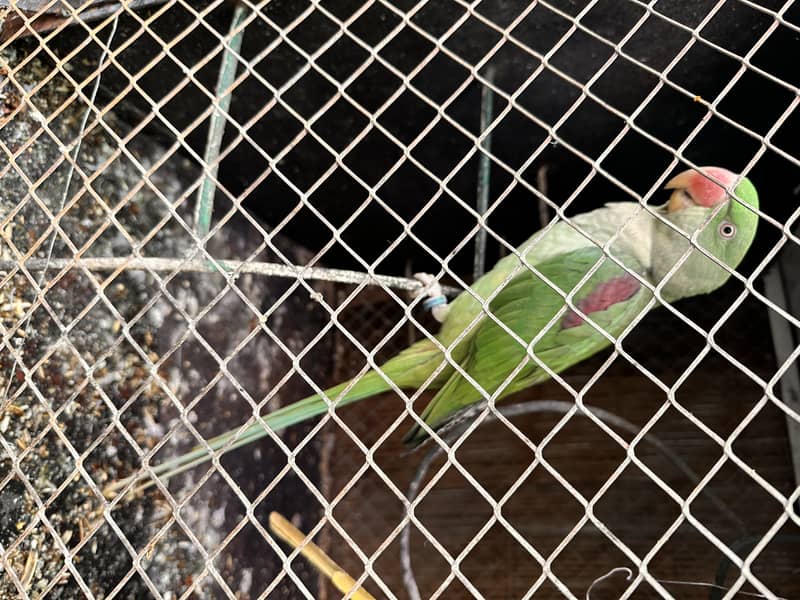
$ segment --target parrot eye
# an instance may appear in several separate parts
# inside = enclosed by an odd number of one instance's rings
[[[736,234],[736,226],[729,222],[725,221],[720,224],[719,229],[719,233],[723,238],[728,239],[733,238]]]

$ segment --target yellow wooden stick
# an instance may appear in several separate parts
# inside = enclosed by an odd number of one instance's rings
[[[356,580],[349,575],[336,563],[332,560],[313,542],[305,542],[306,536],[279,513],[271,512],[269,518],[270,529],[279,537],[294,548],[300,548],[300,553],[318,570],[329,579],[340,592],[347,594],[357,586]],[[351,600],[375,600],[375,598],[362,587],[358,587],[351,596]]]

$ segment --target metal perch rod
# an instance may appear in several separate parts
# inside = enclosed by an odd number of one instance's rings
[[[110,258],[54,259],[30,259],[22,263],[28,271],[39,271],[74,267],[84,268],[90,271],[147,270],[155,272],[209,272],[222,273],[222,269],[242,273],[251,273],[279,277],[330,281],[339,283],[377,285],[411,291],[419,289],[422,285],[418,280],[409,278],[395,276],[372,274],[356,271],[263,262],[239,261],[216,261],[220,266],[204,260],[189,260],[178,258],[147,258],[116,257]],[[21,262],[14,260],[2,260],[0,264],[0,271],[10,271],[21,267]],[[447,295],[457,295],[462,289],[451,287],[443,287],[443,292]]]

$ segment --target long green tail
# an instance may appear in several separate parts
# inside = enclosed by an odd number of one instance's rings
[[[370,371],[361,376],[343,396],[338,398],[351,383],[350,379],[323,391],[338,408],[392,389],[388,379],[401,388],[412,388],[421,386],[441,363],[443,355],[430,340],[421,340],[380,366],[383,376],[375,371]],[[263,417],[265,423],[274,432],[326,413],[329,405],[318,393],[274,411]],[[156,474],[168,477],[211,459],[205,448],[199,447],[152,468]],[[245,429],[237,440],[227,447],[226,451],[243,446],[266,436],[268,432],[259,421]],[[220,450],[235,434],[236,430],[227,432],[208,440],[208,444],[212,450]],[[430,388],[438,388],[444,378],[442,373],[430,384]]]

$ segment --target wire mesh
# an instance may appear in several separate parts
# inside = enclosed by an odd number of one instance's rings
[[[800,96],[792,59],[800,46],[800,3],[738,0],[710,2],[481,2],[163,1],[1,1],[3,94],[0,109],[0,313],[3,351],[0,360],[0,598],[331,598],[343,595],[270,529],[269,513],[283,513],[361,586],[380,598],[794,597],[798,592],[798,451],[797,330],[800,326],[795,259],[800,171],[796,109]],[[514,396],[522,408],[501,411],[496,390],[454,430],[434,431],[418,417],[431,391],[397,389],[351,407],[330,406],[320,419],[274,432],[265,423],[268,412],[377,366],[416,339],[434,340],[438,325],[407,292],[419,289],[411,270],[429,270],[455,294],[493,260],[509,254],[536,229],[569,222],[613,257],[614,239],[594,239],[574,216],[609,201],[634,201],[649,211],[674,170],[721,163],[756,182],[762,198],[759,235],[745,262],[717,293],[639,313],[606,352],[556,374],[490,310],[491,298],[477,298],[488,318],[527,348],[527,358],[549,372],[551,380]],[[213,458],[168,479],[158,467],[196,445]],[[413,453],[401,443],[404,428],[422,425],[434,440]],[[262,424],[269,435],[233,451],[252,423]],[[211,449],[214,437],[232,429],[237,433],[222,449]],[[766,276],[784,281],[780,299]],[[539,272],[522,258],[516,272]],[[561,294],[572,311],[576,289]]]

